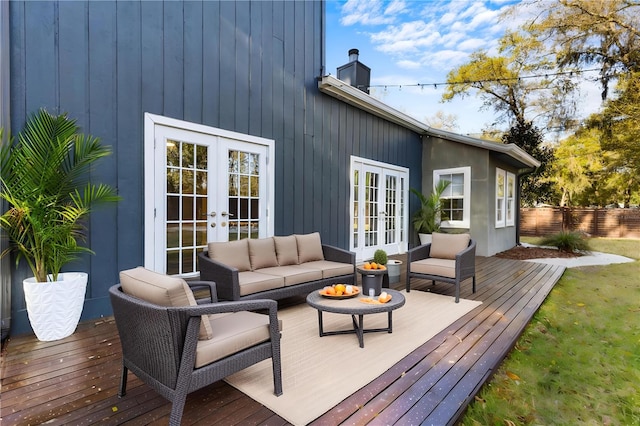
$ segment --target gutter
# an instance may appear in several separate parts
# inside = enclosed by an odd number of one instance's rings
[[[514,144],[504,144],[471,137],[433,128],[422,122],[402,112],[397,110],[381,101],[358,89],[330,75],[326,75],[318,78],[318,87],[321,92],[345,102],[353,106],[425,136],[436,137],[504,154],[525,165],[524,170],[534,170],[542,164],[521,148]]]

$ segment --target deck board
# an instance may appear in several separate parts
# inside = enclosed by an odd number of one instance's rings
[[[482,386],[497,369],[564,271],[563,267],[504,259],[477,257],[477,292],[472,294],[470,279],[462,285],[460,297],[482,301],[483,303],[420,346],[365,387],[351,395],[312,423],[316,425],[327,424],[454,424]],[[10,424],[67,424],[142,425],[167,423],[171,404],[130,373],[126,398],[117,398],[121,366],[120,345],[113,318],[81,323],[73,336],[56,342],[40,342],[31,335],[11,337],[5,345],[0,366],[2,390],[0,412],[0,422]],[[183,425],[237,425],[254,424],[280,426],[288,424],[285,420],[221,380],[188,396],[183,419]],[[449,284],[413,279],[411,291],[429,291],[453,296],[455,287]],[[302,302],[304,297],[282,302],[282,306]],[[404,288],[404,270],[401,279],[394,287]]]

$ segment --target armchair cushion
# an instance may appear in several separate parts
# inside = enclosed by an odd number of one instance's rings
[[[210,316],[210,325],[213,329],[213,337],[208,340],[200,340],[197,345],[196,352],[195,367],[199,368],[210,363],[270,339],[269,320],[269,316],[267,315],[246,311],[241,311],[226,315]]]
[[[434,258],[447,259],[455,260],[457,254],[465,249],[469,246],[470,236],[469,234],[454,234],[432,233],[432,242],[430,252],[430,256]]]
[[[251,270],[251,266],[249,252],[248,239],[242,239],[237,241],[223,242],[210,242],[208,245],[208,253],[210,258],[235,268],[240,272]]]
[[[296,235],[298,251],[298,257],[299,263],[321,260],[325,260],[324,259],[320,234],[317,232],[303,235]]]
[[[120,280],[123,291],[127,294],[157,305],[169,307],[197,306],[197,303],[189,286],[183,279],[169,276],[151,271],[142,267],[138,267],[133,269],[120,271]],[[210,339],[213,335],[211,326],[206,318],[202,318],[199,336],[200,339]]]
[[[296,236],[291,234],[290,236],[277,236],[273,237],[275,244],[277,258],[279,266],[293,265],[298,264],[298,252]]]
[[[255,271],[258,269],[270,267],[278,267],[278,261],[276,254],[274,242],[273,238],[263,238],[261,239],[248,239],[250,261],[251,263],[251,270]]]
[[[447,277],[455,279],[456,273],[455,260],[436,258],[428,258],[421,260],[412,262],[411,267],[411,272],[428,275],[434,275]]]

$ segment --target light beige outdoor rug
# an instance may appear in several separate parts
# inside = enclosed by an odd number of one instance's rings
[[[310,422],[377,377],[393,365],[446,327],[481,303],[463,299],[457,305],[452,297],[414,290],[405,294],[406,304],[393,312],[393,333],[364,333],[364,348],[360,348],[355,334],[319,337],[317,311],[305,304],[281,310],[278,314],[283,323],[281,346],[282,358],[283,395],[276,397],[273,392],[272,360],[266,360],[224,379],[230,384],[295,425],[304,425]],[[324,331],[352,328],[351,315],[323,313]],[[387,328],[387,313],[364,316],[364,328]]]

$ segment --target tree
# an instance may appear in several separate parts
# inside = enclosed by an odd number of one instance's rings
[[[561,192],[560,206],[573,205],[594,205],[601,204],[601,200],[597,199],[598,194],[602,193],[599,187],[605,170],[605,158],[600,146],[601,132],[596,128],[582,130],[560,142],[554,151],[554,160],[551,166],[550,173],[552,181],[555,182]],[[585,197],[581,197],[584,193]]]
[[[635,0],[559,0],[551,8],[548,0],[535,0],[528,2],[524,2],[514,8],[512,12],[517,13],[524,7],[541,11],[531,22],[527,30],[541,43],[550,46],[559,68],[573,67],[597,66],[601,72],[599,78],[602,88],[602,100],[607,99],[609,82],[621,73],[640,71],[640,4]]]
[[[430,117],[426,117],[424,121],[429,126],[436,129],[440,129],[452,132],[458,129],[458,117],[454,114],[446,114],[443,110],[438,110],[434,116]]]
[[[547,46],[556,59],[557,66],[561,69],[577,67],[581,69],[595,66],[599,71],[599,79],[602,89],[601,96],[605,103],[603,113],[591,117],[586,124],[589,129],[597,129],[600,135],[600,144],[604,159],[603,172],[594,183],[595,188],[591,198],[603,203],[605,199],[622,200],[627,207],[633,198],[638,197],[640,158],[640,112],[640,3],[635,0],[609,0],[605,1],[559,0],[553,9],[545,0],[534,0],[520,5],[513,10],[533,6],[539,13],[528,28],[533,37]],[[613,80],[617,82],[615,96],[610,100],[609,89]]]
[[[555,64],[545,56],[544,45],[524,31],[519,32],[508,32],[499,40],[498,56],[491,56],[483,50],[472,53],[468,62],[448,73],[447,80],[448,86],[442,97],[445,102],[457,97],[464,97],[472,90],[476,90],[478,95],[483,101],[483,109],[492,108],[497,114],[496,123],[506,123],[511,127],[515,125],[525,126],[527,122],[537,122],[544,128],[567,127],[573,116],[575,106],[570,95],[576,87],[568,74],[553,74]]]
[[[529,122],[526,122],[522,124],[518,123],[511,128],[508,133],[503,136],[503,143],[513,143],[519,146],[536,159],[541,162],[541,166],[533,173],[523,176],[521,180],[521,197],[522,203],[526,206],[534,206],[539,203],[554,203],[555,196],[553,188],[553,183],[550,177],[550,164],[553,158],[553,149],[543,145],[543,140],[540,131]]]
[[[628,208],[634,196],[638,197],[640,189],[640,73],[630,72],[619,79],[616,89],[616,97],[607,101],[602,113],[591,117],[586,124],[590,129],[597,129],[600,133],[600,143],[603,151],[607,153],[607,166],[613,175],[610,180],[616,202],[621,202]]]

